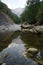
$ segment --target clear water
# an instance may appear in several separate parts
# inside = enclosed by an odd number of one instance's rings
[[[40,60],[42,64],[43,62],[43,36],[39,36],[39,35],[28,32],[25,32],[15,31],[13,35],[9,38],[10,39],[5,42],[5,41],[0,42],[0,64],[2,61],[2,65],[4,63],[6,63],[6,65],[39,65],[37,61],[35,60],[37,60],[36,56],[32,57],[30,57],[28,51],[27,50],[32,47],[35,48],[37,48],[39,51],[39,55],[37,55],[41,58],[38,58],[38,62]]]

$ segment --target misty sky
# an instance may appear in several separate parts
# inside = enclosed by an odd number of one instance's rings
[[[13,9],[18,8],[24,8],[26,5],[26,1],[28,0],[0,0],[3,2],[7,4],[9,8]]]
[[[3,0],[1,1],[7,4],[9,8],[13,9],[18,8],[24,8],[26,4],[26,1],[28,0]]]

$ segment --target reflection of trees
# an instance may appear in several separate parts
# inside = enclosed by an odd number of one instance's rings
[[[23,32],[25,33],[21,33],[21,38],[25,43],[26,50],[31,47],[33,47],[39,49],[41,52],[43,57],[43,37],[42,36],[38,36],[37,34],[29,32]],[[27,51],[27,57],[29,55]]]
[[[26,44],[26,46],[33,47],[35,47],[42,50],[43,48],[43,37],[39,36],[36,34],[28,32],[24,33],[21,33],[21,38]]]
[[[20,32],[21,31],[16,31],[12,33],[11,31],[9,34],[5,34],[4,32],[4,36],[2,35],[0,35],[1,36],[0,39],[0,51],[7,47],[12,41],[12,40],[18,36]]]

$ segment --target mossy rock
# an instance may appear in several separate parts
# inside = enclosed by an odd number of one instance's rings
[[[28,51],[28,53],[32,55],[36,55],[38,53],[38,49],[34,48],[29,48]]]

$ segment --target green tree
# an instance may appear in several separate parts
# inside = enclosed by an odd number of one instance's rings
[[[0,11],[6,13],[14,22],[19,24],[20,22],[20,18],[14,13],[12,13],[11,9],[9,9],[7,5],[2,2],[0,2]]]
[[[37,3],[29,6],[27,5],[24,12],[23,12],[21,16],[22,20],[23,22],[23,20],[26,21],[31,24],[35,24],[36,22],[36,16],[39,9],[39,5],[40,7],[39,3]]]
[[[40,4],[40,6],[37,16],[36,15],[37,23],[35,24],[39,25],[43,25],[43,0]]]
[[[38,0],[38,2],[34,4],[32,3],[30,6],[29,3],[30,1],[29,0],[27,1],[28,3],[25,9],[26,10],[22,13],[21,17],[22,21],[25,21],[31,24],[36,24],[38,19],[37,20],[39,13],[38,15],[40,9],[40,13],[41,12],[43,6],[41,1],[40,3],[40,0]],[[29,6],[28,7],[28,5],[29,5]],[[42,12],[43,12],[43,11],[42,10]],[[41,15],[42,14],[40,14],[40,15]]]

